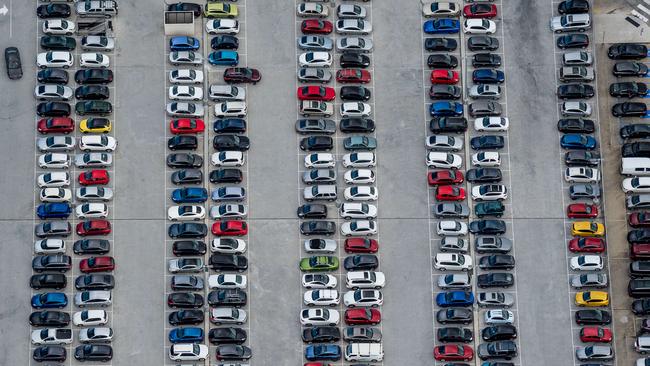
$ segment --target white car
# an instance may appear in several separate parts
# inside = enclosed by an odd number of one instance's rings
[[[483,151],[485,152],[474,153],[471,158],[473,166],[480,167],[499,167],[501,162],[500,158],[500,154],[498,152],[488,151]]]
[[[175,361],[204,361],[208,357],[209,347],[203,344],[193,343],[179,343],[177,344],[172,344],[169,350],[169,355],[170,360]]]
[[[212,34],[225,34],[234,35],[239,33],[240,29],[239,22],[233,19],[213,19],[206,22],[205,28],[207,33]]]
[[[337,9],[337,17],[340,19],[354,19],[365,18],[367,14],[367,10],[363,6],[352,4],[340,4]]]
[[[369,236],[377,234],[377,226],[374,221],[366,220],[355,220],[351,221],[348,221],[341,224],[340,229],[341,234],[347,237],[356,236]]]
[[[211,241],[210,248],[211,252],[215,252],[231,254],[240,254],[246,252],[246,243],[243,239],[227,238],[216,238]]]
[[[108,68],[110,65],[110,58],[102,53],[82,53],[80,56],[80,66],[88,68]]]
[[[494,117],[483,117],[475,119],[474,126],[477,131],[485,131],[492,132],[507,131],[509,126],[509,119],[505,117],[498,117],[492,116]]]
[[[504,200],[508,197],[507,193],[507,189],[505,185],[497,184],[486,184],[484,185],[479,185],[473,186],[471,191],[472,199],[476,201],[491,201]]]
[[[212,154],[211,158],[211,162],[213,166],[220,167],[239,167],[243,165],[245,161],[244,153],[240,151],[221,151]]]
[[[82,202],[93,201],[102,201],[106,202],[111,200],[113,197],[113,192],[111,188],[105,187],[90,186],[86,187],[77,188],[75,193],[76,199]]]
[[[426,147],[431,150],[454,151],[461,151],[464,145],[464,141],[462,137],[451,136],[447,135],[433,135],[427,137],[425,143]]]
[[[50,172],[52,173],[47,173],[39,175],[37,179],[38,186],[41,188],[50,188],[65,187],[70,185],[70,176],[68,172]]]
[[[185,69],[177,69],[169,72],[169,82],[173,84],[202,84],[204,79],[204,75],[201,70]]]
[[[300,3],[297,8],[297,15],[301,17],[313,17],[324,18],[328,16],[329,12],[328,7],[322,4],[310,3]]]
[[[82,49],[87,50],[93,50],[110,51],[114,49],[115,45],[115,37],[97,36],[90,36],[86,36],[82,37],[81,41],[81,45]]]
[[[383,303],[383,296],[381,292],[377,290],[369,289],[360,289],[346,292],[343,297],[345,305],[350,308],[359,307],[380,307]]]
[[[570,183],[595,183],[600,181],[600,173],[598,169],[586,167],[568,167],[565,171],[565,180]]]
[[[375,182],[375,174],[372,170],[368,169],[355,169],[349,170],[344,174],[344,179],[346,184],[371,184]]]
[[[372,24],[367,21],[359,19],[341,19],[336,22],[336,32],[340,34],[354,34],[367,35],[372,32]]]
[[[591,28],[591,20],[589,14],[568,14],[559,16],[552,17],[550,21],[550,29],[556,33],[576,31],[583,32],[586,30]]]
[[[592,112],[592,108],[590,104],[582,101],[569,101],[567,102],[563,102],[561,106],[561,115],[566,116],[585,117],[590,116]]]
[[[376,187],[366,186],[352,186],[354,187],[349,187],[345,189],[344,194],[345,199],[349,201],[373,201],[377,200],[378,196],[378,192]]]
[[[75,166],[79,168],[98,168],[107,167],[112,164],[112,154],[108,153],[86,153],[82,154],[77,154],[75,157]]]
[[[78,336],[79,342],[84,344],[93,343],[108,343],[112,342],[113,336],[113,330],[108,327],[94,327],[90,328],[85,328],[80,330]]]
[[[68,328],[46,328],[42,329],[36,329],[31,332],[31,340],[32,344],[37,345],[53,345],[68,344],[72,343],[73,337],[72,330]]]
[[[342,218],[347,219],[373,219],[377,217],[377,208],[375,205],[363,203],[342,203],[339,209],[339,213]]]
[[[66,249],[65,242],[61,239],[55,239],[52,238],[48,239],[44,239],[36,241],[34,245],[34,252],[37,254],[48,254],[65,253]]]
[[[37,66],[42,69],[47,68],[67,68],[71,67],[74,63],[74,56],[70,52],[64,51],[50,51],[46,52],[40,53],[37,56]]]
[[[222,204],[218,206],[212,206],[210,209],[210,217],[215,220],[224,219],[241,219],[247,217],[247,207],[242,204]]]
[[[67,202],[71,201],[72,197],[72,193],[70,189],[58,188],[42,188],[39,193],[39,200],[42,202]]]
[[[371,107],[369,104],[360,102],[345,102],[341,104],[339,114],[340,112],[341,117],[368,117],[371,112]]]
[[[40,168],[45,169],[65,169],[69,167],[71,163],[68,155],[64,153],[45,153],[47,154],[40,155],[38,159],[38,164]]]
[[[349,51],[354,52],[371,52],[373,48],[373,43],[370,38],[362,37],[344,37],[342,38],[338,38],[336,44],[336,48],[338,52],[345,52]]]
[[[385,285],[385,276],[383,272],[365,271],[353,271],[346,273],[346,287],[353,290],[362,289],[382,289]]]
[[[427,155],[426,163],[429,168],[456,169],[462,168],[462,159],[461,155],[442,152],[429,151]]]
[[[422,12],[424,17],[456,17],[460,11],[460,7],[459,3],[455,2],[443,1],[435,1],[433,2],[428,2],[423,4]]]
[[[478,84],[473,86],[469,88],[468,93],[469,97],[473,99],[500,99],[502,90],[500,86],[491,84]]]
[[[40,101],[53,100],[61,100],[65,101],[70,100],[74,94],[73,89],[67,86],[50,84],[46,84],[44,85],[37,85],[35,88],[34,95],[36,99]]]
[[[247,276],[238,274],[215,274],[208,277],[208,284],[210,289],[218,288],[221,289],[245,289],[247,286]]]
[[[562,59],[564,66],[590,66],[593,62],[593,57],[590,52],[582,51],[576,51],[572,52],[568,52],[563,54]]]
[[[76,326],[90,326],[103,325],[108,322],[108,313],[104,310],[85,310],[77,312],[73,315],[73,324]]]
[[[338,280],[334,275],[324,274],[303,274],[301,281],[303,287],[309,289],[332,289],[337,287]]]
[[[78,218],[82,219],[91,218],[106,218],[108,215],[108,206],[103,203],[84,203],[76,206],[75,212]]]
[[[71,21],[62,19],[50,19],[44,21],[42,25],[42,32],[47,35],[71,35],[75,33],[76,27],[75,23]]]
[[[340,320],[340,315],[337,310],[331,309],[311,308],[313,309],[302,309],[300,315],[300,321],[303,326],[337,326]]]
[[[447,274],[438,276],[437,284],[439,288],[446,290],[449,289],[470,289],[472,285],[470,275],[462,273],[455,273],[453,274]]]
[[[180,221],[201,220],[205,218],[205,209],[203,206],[195,205],[180,205],[178,206],[171,206],[168,210],[168,219],[172,221]]]
[[[71,136],[50,136],[37,139],[37,145],[38,149],[42,152],[55,151],[69,151],[74,150],[76,142],[75,138]]]
[[[299,111],[301,115],[306,116],[317,116],[330,117],[334,112],[334,103],[314,100],[304,100],[300,102]]]
[[[305,156],[304,160],[304,164],[306,168],[310,169],[315,168],[331,168],[335,167],[336,163],[333,154],[329,153],[314,153]]]
[[[210,309],[210,322],[216,325],[227,324],[236,324],[240,325],[245,323],[247,319],[247,315],[246,311],[237,308],[229,307],[218,307]]]
[[[88,291],[76,292],[74,299],[75,306],[80,308],[91,307],[106,307],[112,305],[112,298],[111,291],[97,290]]]
[[[201,54],[191,51],[174,51],[169,54],[169,60],[171,64],[176,66],[181,65],[202,65],[203,61],[203,58]]]
[[[218,85],[214,84],[209,86],[209,99],[216,101],[242,101],[246,100],[246,92],[245,88],[231,85]]]
[[[202,103],[173,102],[166,105],[166,111],[169,116],[176,117],[204,117],[204,108]]]
[[[373,167],[377,164],[376,163],[375,154],[371,152],[358,152],[354,153],[350,153],[343,156],[342,163],[344,167],[362,168]]]
[[[168,260],[168,271],[171,273],[196,273],[203,272],[204,268],[204,264],[202,258],[194,257],[182,257],[184,258],[172,259]]]
[[[437,234],[441,236],[463,236],[467,234],[468,230],[467,223],[463,222],[451,220],[443,220],[438,222],[436,229]]]
[[[473,266],[472,258],[468,255],[455,253],[437,253],[434,259],[434,268],[438,270],[444,271],[448,270],[457,271],[468,271],[472,270]]]
[[[313,254],[317,253],[320,254],[327,254],[334,253],[337,248],[337,244],[335,240],[331,239],[320,239],[313,238],[315,239],[305,239],[303,245],[306,253]]]
[[[337,290],[329,289],[318,289],[314,290],[309,290],[304,293],[303,299],[303,303],[308,306],[337,306],[340,302],[340,298],[339,294]]]
[[[330,53],[326,52],[306,52],[299,55],[299,63],[301,67],[330,67],[332,63],[332,57]]]
[[[86,152],[97,151],[103,151],[110,152],[115,150],[117,146],[117,141],[114,137],[103,134],[97,135],[85,135],[80,138],[79,143],[79,149]]]
[[[216,103],[214,107],[214,113],[215,117],[219,118],[230,117],[237,117],[242,118],[246,116],[247,112],[246,102],[236,101],[225,101],[227,102]]]
[[[570,258],[570,268],[575,271],[596,271],[604,269],[604,262],[602,257],[597,255],[581,255],[579,256],[575,256]]]
[[[625,178],[622,182],[622,188],[624,192],[629,193],[645,193],[650,192],[650,177],[633,177],[631,178]]]
[[[466,19],[463,25],[463,29],[464,33],[469,34],[494,34],[496,31],[496,24],[494,21],[485,19]]]
[[[487,310],[484,314],[484,320],[487,325],[514,324],[514,314],[512,311],[504,309],[493,309],[491,310]]]
[[[169,87],[168,94],[168,99],[172,100],[195,101],[199,101],[203,99],[203,89],[200,87],[191,86],[183,85],[177,85]]]

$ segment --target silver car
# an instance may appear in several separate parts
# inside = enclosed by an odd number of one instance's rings
[[[487,325],[512,324],[514,323],[514,314],[512,311],[503,309],[492,309],[494,310],[489,310],[484,313],[484,320]]]
[[[236,324],[240,325],[245,323],[247,318],[247,313],[243,310],[231,307],[214,307],[210,309],[210,322],[216,325],[227,324]]]
[[[298,47],[303,50],[318,51],[330,51],[333,47],[333,43],[331,38],[328,37],[309,35],[298,38]]]
[[[595,77],[594,68],[585,66],[570,66],[560,68],[559,79],[564,82],[574,82],[589,81],[593,81]]]
[[[478,101],[470,104],[469,107],[469,114],[474,117],[489,116],[498,116],[502,114],[502,109],[501,105],[497,102],[491,101]]]
[[[35,88],[34,95],[36,99],[41,101],[52,100],[62,100],[66,101],[71,99],[73,96],[73,91],[71,87],[60,85],[49,84],[45,85],[37,85]]]
[[[331,239],[308,239],[304,241],[304,248],[307,253],[334,253],[337,248],[337,244],[335,240]]]
[[[242,201],[246,196],[246,192],[243,187],[235,186],[227,186],[214,189],[211,194],[211,199],[214,201]]]
[[[579,289],[587,287],[599,288],[603,288],[607,287],[608,282],[607,275],[598,273],[587,273],[589,274],[571,275],[570,280],[570,285],[574,288]]]
[[[469,94],[470,98],[477,99],[499,99],[501,95],[501,87],[497,85],[487,84],[480,84],[472,86],[469,90]]]
[[[64,153],[45,153],[47,154],[40,155],[38,160],[38,164],[40,168],[45,169],[64,169],[69,167],[71,163],[68,155]]]
[[[203,104],[198,103],[178,102],[167,103],[166,110],[168,115],[174,117],[204,117],[204,109]]]
[[[43,152],[58,151],[69,151],[74,150],[76,142],[75,138],[71,136],[48,136],[50,137],[39,138],[37,142],[37,146],[39,151]]]
[[[296,121],[295,128],[297,132],[304,135],[306,134],[321,133],[330,135],[336,133],[336,121],[329,119],[300,119]]]
[[[442,203],[438,203],[435,207],[434,211],[434,215],[439,218],[450,217],[468,217],[470,209],[467,205],[463,203],[453,202],[446,202]]]
[[[337,14],[338,18],[343,19],[352,19],[365,18],[367,14],[365,7],[359,5],[353,4],[343,4],[338,6],[337,10]]]
[[[336,32],[342,34],[354,34],[367,35],[372,32],[372,24],[367,21],[359,19],[341,19],[336,22]]]
[[[106,153],[86,153],[82,154],[77,154],[75,157],[75,166],[79,168],[85,168],[98,167],[98,168],[111,166],[112,162],[112,154]]]
[[[247,209],[245,205],[241,204],[223,204],[218,206],[214,206],[210,208],[210,217],[214,219],[240,219],[246,217],[247,213]]]
[[[442,289],[466,289],[471,287],[470,275],[466,273],[461,273],[457,274],[448,274],[439,276],[437,283],[438,287]]]
[[[242,101],[246,100],[246,92],[244,88],[230,85],[216,85],[212,84],[214,85],[210,85],[209,92],[209,98],[214,101]]]
[[[581,51],[570,52],[564,53],[562,57],[563,65],[568,66],[590,66],[593,62],[593,58],[591,52]]]
[[[575,352],[576,358],[580,361],[603,360],[603,361],[612,360],[614,357],[613,350],[610,346],[600,345],[590,345],[588,346],[583,346],[577,347]]]
[[[105,187],[89,186],[91,187],[85,187],[77,188],[76,192],[76,196],[77,200],[84,202],[89,201],[110,201],[113,196],[113,192],[111,188]]]
[[[344,37],[337,40],[337,51],[342,52],[349,51],[364,52],[368,52],[372,51],[373,47],[373,43],[370,38],[360,37]]]
[[[428,149],[444,151],[459,151],[463,149],[464,142],[462,137],[443,135],[433,135],[427,137],[426,142],[426,146]]]
[[[198,70],[186,69],[177,69],[169,72],[169,82],[173,84],[202,84],[204,79],[204,75],[202,71]]]
[[[317,184],[335,184],[337,176],[335,169],[312,169],[304,172],[302,178],[303,183],[308,185]]]
[[[79,341],[84,344],[91,343],[110,343],[113,338],[113,330],[108,327],[93,327],[89,328],[82,328],[79,332]]]
[[[479,307],[503,307],[508,308],[514,305],[514,298],[511,293],[495,292],[479,292],[477,299],[477,303]]]
[[[115,45],[115,40],[113,37],[97,36],[89,35],[91,36],[84,36],[81,41],[81,47],[85,50],[90,50],[109,51],[114,49]]]
[[[189,258],[185,258],[173,259],[169,260],[168,265],[168,269],[170,273],[195,273],[202,272],[204,267],[203,258]]]
[[[201,65],[203,62],[203,58],[201,54],[191,51],[174,51],[169,54],[169,60],[171,64],[176,66],[185,64],[188,65]]]
[[[95,290],[91,291],[87,291],[77,292],[75,295],[74,302],[76,306],[81,308],[90,307],[106,307],[112,305],[112,300],[111,291]]]
[[[332,78],[332,74],[329,70],[322,68],[312,68],[304,67],[299,69],[298,74],[298,80],[303,83],[312,82],[316,82],[325,83],[329,82]]]
[[[478,254],[489,253],[500,253],[504,254],[510,252],[512,248],[512,241],[506,238],[498,236],[480,236],[475,239],[475,249]]]
[[[445,236],[441,240],[439,244],[439,249],[441,253],[450,252],[467,253],[469,249],[469,245],[467,240],[459,237]]]
[[[561,113],[563,116],[567,116],[586,117],[591,115],[592,111],[591,105],[585,102],[579,101],[573,101],[569,102],[563,102],[561,106]]]
[[[583,32],[586,30],[591,28],[591,23],[589,14],[568,14],[560,16],[553,17],[550,22],[550,28],[556,33],[575,31]]]

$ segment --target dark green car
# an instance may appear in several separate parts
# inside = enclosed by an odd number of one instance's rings
[[[111,103],[104,101],[88,101],[84,102],[77,102],[75,108],[77,114],[80,115],[96,114],[97,115],[109,115],[112,111],[112,107]]]
[[[68,51],[74,50],[76,46],[76,42],[74,38],[65,36],[45,36],[40,38],[40,45],[43,49],[47,50]]]
[[[353,136],[345,139],[344,142],[344,148],[349,151],[356,150],[372,150],[376,149],[377,145],[376,139],[372,137],[360,136]]]
[[[500,217],[502,216],[505,210],[505,206],[499,201],[492,201],[488,202],[482,202],[475,205],[474,208],[475,214],[479,217],[491,216]]]

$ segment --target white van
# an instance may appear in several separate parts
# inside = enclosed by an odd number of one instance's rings
[[[383,349],[381,343],[351,343],[346,346],[345,353],[345,359],[349,361],[381,362],[383,359]]]
[[[623,175],[633,175],[646,176],[650,175],[650,158],[640,157],[635,157],[631,158],[622,158],[621,168],[620,173]]]

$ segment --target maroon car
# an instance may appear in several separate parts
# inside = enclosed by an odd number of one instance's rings
[[[261,80],[261,74],[257,69],[240,67],[235,67],[233,68],[227,68],[224,72],[224,81],[231,83],[250,83],[255,84]]]

